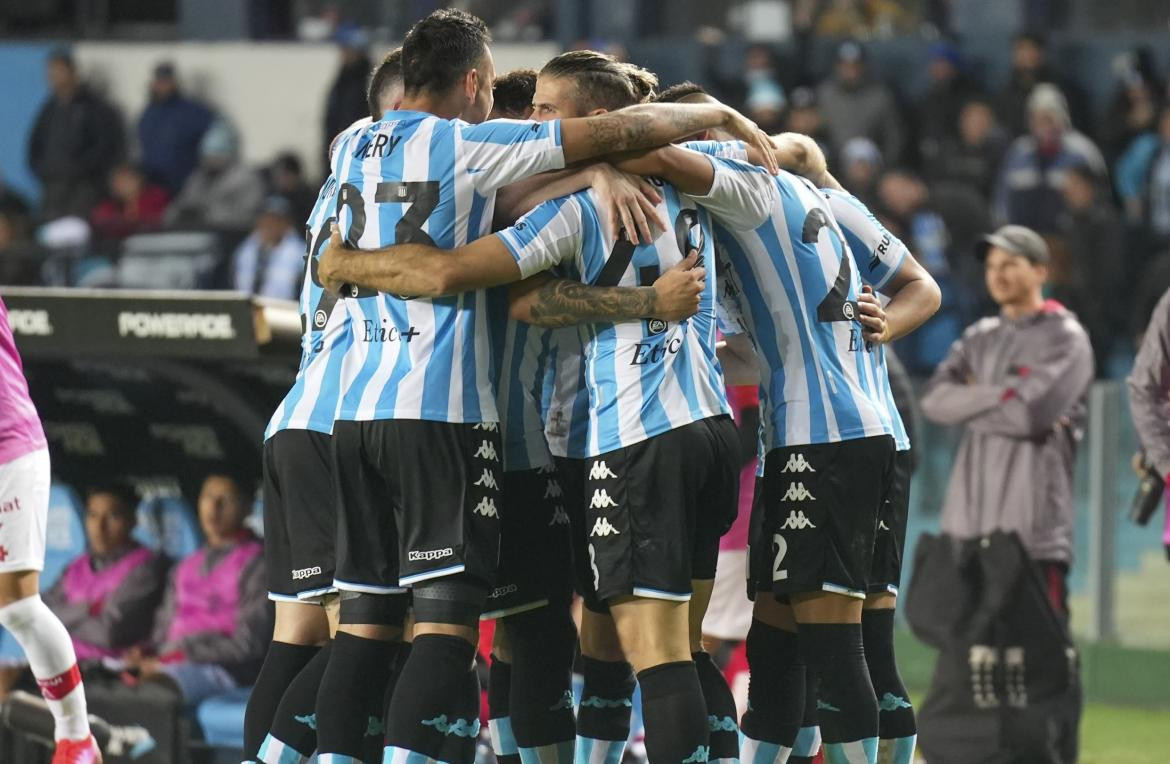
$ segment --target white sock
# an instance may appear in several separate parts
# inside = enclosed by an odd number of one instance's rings
[[[10,632],[21,646],[55,720],[55,739],[86,739],[90,733],[85,696],[77,668],[77,660],[68,632],[60,621],[43,602],[39,595],[34,595],[0,608],[0,625]]]

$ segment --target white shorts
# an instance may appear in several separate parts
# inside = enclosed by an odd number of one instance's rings
[[[0,465],[0,573],[43,570],[46,542],[46,529],[50,488],[50,457],[47,449],[41,449]]]
[[[710,605],[704,618],[702,631],[706,635],[729,641],[745,640],[751,625],[753,606],[746,593],[746,586],[748,571],[748,554],[746,550],[727,550],[719,552],[716,573]]]

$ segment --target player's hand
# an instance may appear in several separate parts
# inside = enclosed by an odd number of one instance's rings
[[[656,295],[654,317],[667,321],[679,321],[698,313],[702,293],[705,285],[705,268],[698,266],[699,252],[692,249],[683,260],[663,273],[652,285]]]
[[[656,231],[666,231],[666,225],[656,208],[662,197],[653,185],[643,178],[621,171],[606,163],[599,163],[593,166],[593,188],[608,210],[612,237],[619,239],[623,228],[632,243],[651,243],[656,237]]]
[[[338,294],[343,286],[344,280],[339,277],[337,270],[344,255],[344,244],[335,220],[330,222],[330,235],[327,245],[318,258],[317,269],[318,278],[326,291],[332,294]]]
[[[867,342],[878,343],[884,343],[890,340],[889,328],[886,318],[886,314],[879,300],[870,286],[864,285],[857,301],[858,307],[857,321],[863,325],[863,337]]]
[[[774,146],[770,136],[759,128],[754,122],[728,106],[728,112],[724,127],[732,136],[747,143],[758,151],[766,169],[773,175],[777,174],[779,170],[774,153]]]

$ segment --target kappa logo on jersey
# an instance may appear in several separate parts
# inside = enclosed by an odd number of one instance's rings
[[[618,477],[613,471],[609,469],[605,461],[594,461],[591,467],[589,475],[590,480],[612,479]]]
[[[498,518],[498,513],[494,503],[494,499],[490,497],[484,497],[474,509],[474,512],[488,518]]]
[[[815,501],[815,497],[806,489],[802,482],[791,483],[783,498],[784,501]]]
[[[815,529],[817,526],[812,523],[805,515],[802,511],[791,511],[787,519],[781,527],[781,530],[787,529],[800,530],[811,528]]]
[[[489,488],[498,490],[499,487],[492,471],[485,468],[481,476],[474,484],[476,486]]]
[[[612,535],[621,535],[620,531],[611,524],[607,518],[598,518],[595,523],[590,533],[590,537],[604,537]]]
[[[619,506],[609,495],[606,489],[601,489],[595,489],[592,496],[590,507],[594,509],[605,508],[611,508]]]
[[[547,483],[543,499],[556,498],[561,498],[563,495],[563,491],[558,481],[554,479],[547,480]]]
[[[475,457],[494,461],[498,461],[498,455],[493,443],[487,440],[484,440],[475,454]]]
[[[560,525],[570,525],[570,519],[563,506],[557,505],[554,509],[553,516],[549,523],[549,526]]]
[[[483,422],[475,425],[472,429],[490,432],[497,432],[499,428],[498,423],[492,422]]]
[[[790,454],[790,455],[781,473],[790,473],[817,472],[806,459],[803,453]]]

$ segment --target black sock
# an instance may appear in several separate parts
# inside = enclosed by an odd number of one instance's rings
[[[803,764],[807,762],[812,762],[821,748],[821,743],[817,702],[819,683],[819,679],[816,673],[807,667],[801,659],[801,665],[804,666],[805,684],[804,713],[789,762],[793,764]]]
[[[314,657],[297,675],[288,686],[274,716],[270,734],[276,741],[291,748],[303,756],[310,756],[317,747],[317,724],[315,712],[318,691],[332,652],[332,642],[318,652]]]
[[[499,727],[498,734],[494,729],[492,734],[493,748],[498,763],[502,764],[519,764],[520,758],[510,719],[511,669],[511,665],[502,661],[493,655],[490,668],[488,691],[489,717],[491,723]]]
[[[334,639],[328,664],[320,683],[316,705],[318,748],[319,753],[341,754],[362,760],[367,749],[367,738],[372,729],[379,725],[381,705],[396,655],[402,643],[363,638],[340,631]]]
[[[879,737],[883,739],[895,739],[915,735],[917,731],[914,711],[897,667],[893,644],[894,612],[893,608],[864,610],[862,619],[863,641],[866,660],[879,707]]]
[[[734,699],[723,675],[708,653],[700,651],[693,654],[696,669],[707,711],[709,726],[709,755],[711,760],[724,759],[738,759],[740,750],[737,720],[737,711]]]
[[[805,667],[799,657],[798,634],[753,619],[747,638],[747,656],[750,670],[748,709],[742,718],[742,727],[746,738],[792,748],[803,719],[806,694],[805,685]]]
[[[257,758],[262,744],[272,727],[274,717],[286,689],[295,676],[308,664],[321,648],[274,641],[270,644],[259,674],[249,697],[244,718],[244,747],[245,757]]]
[[[799,631],[800,651],[806,662],[819,675],[818,708],[823,742],[827,746],[875,738],[878,732],[878,717],[877,702],[864,657],[861,624],[817,624],[800,624]]]
[[[577,635],[567,602],[561,605],[554,604],[505,618],[504,624],[512,650],[512,661],[510,709],[513,729],[518,746],[523,749],[534,749],[574,741],[576,732],[571,689],[571,669]]]
[[[387,713],[386,737],[387,745],[443,761],[457,761],[443,756],[445,743],[452,737],[469,741],[474,756],[475,731],[478,727],[478,703],[477,690],[472,688],[467,675],[473,674],[474,645],[458,637],[445,635],[425,634],[414,638],[411,655],[402,670]],[[478,676],[471,677],[478,689]]]
[[[641,693],[647,759],[656,764],[690,764],[707,761],[709,734],[707,711],[697,673],[693,661],[681,661],[659,665],[640,672],[637,677]]]
[[[609,662],[582,656],[584,683],[577,719],[577,732],[579,736],[596,740],[625,741],[629,738],[633,694],[636,684],[632,668],[627,661]]]

